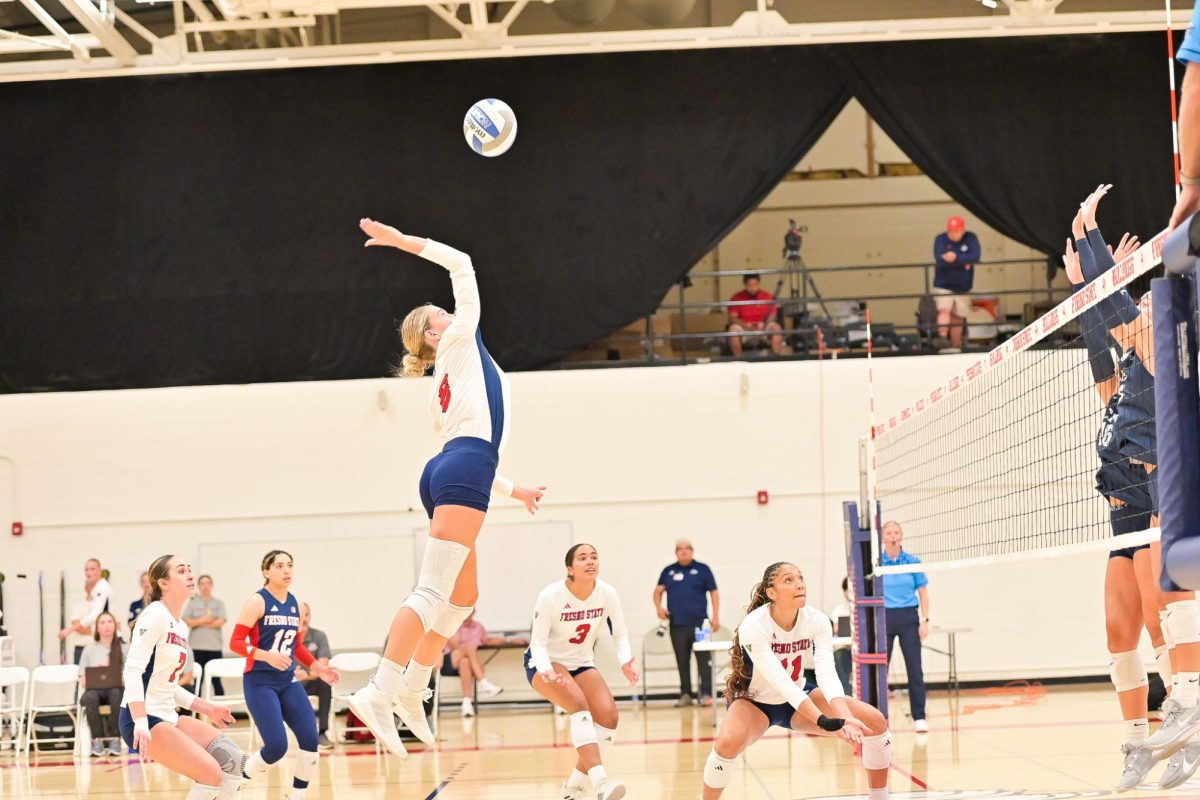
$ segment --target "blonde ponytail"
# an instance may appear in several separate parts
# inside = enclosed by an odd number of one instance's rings
[[[726,703],[729,704],[740,698],[750,699],[752,695],[749,690],[751,675],[747,667],[738,634],[735,629],[731,651],[730,671],[726,683]],[[753,587],[750,603],[745,609],[747,613],[771,601],[766,591],[772,586],[776,575],[782,567],[790,562],[777,562],[767,567],[760,582]]]
[[[398,326],[398,332],[406,352],[403,356],[401,366],[395,371],[398,377],[422,377],[434,363],[437,352],[425,341],[425,333],[428,329],[428,317],[432,304],[427,304],[413,309]]]

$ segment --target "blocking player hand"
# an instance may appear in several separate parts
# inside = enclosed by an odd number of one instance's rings
[[[622,671],[628,681],[630,686],[636,686],[640,679],[640,675],[634,665],[634,661],[633,659],[621,666]]]
[[[1108,249],[1113,258],[1115,263],[1120,263],[1126,258],[1136,251],[1141,246],[1137,236],[1129,233],[1125,233],[1115,250],[1112,245],[1108,245]]]
[[[380,222],[375,221],[369,218],[362,218],[359,223],[360,229],[370,238],[365,242],[364,247],[377,246],[383,246],[400,247],[405,236],[397,229]]]
[[[1067,239],[1063,257],[1063,261],[1067,276],[1072,285],[1079,285],[1085,283],[1078,255],[1074,248],[1074,240],[1070,238]]]
[[[1084,226],[1088,230],[1096,229],[1096,213],[1099,203],[1112,187],[1112,184],[1101,184],[1084,202],[1081,207],[1083,215]]]

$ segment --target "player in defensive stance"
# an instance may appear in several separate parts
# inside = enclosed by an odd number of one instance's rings
[[[420,497],[432,522],[416,586],[393,619],[381,665],[367,686],[349,698],[352,711],[395,756],[407,755],[394,724],[394,712],[422,742],[432,745],[435,741],[422,707],[434,665],[440,661],[444,645],[471,612],[478,597],[477,563],[474,545],[486,515],[493,490],[519,500],[534,514],[545,487],[524,488],[497,474],[498,459],[506,438],[509,414],[508,380],[484,346],[479,330],[480,297],[470,256],[436,241],[408,235],[374,220],[362,219],[359,227],[370,237],[366,246],[390,246],[429,260],[449,270],[455,301],[455,314],[429,304],[413,309],[401,323],[400,334],[406,351],[401,374],[417,378],[433,367],[429,404],[435,430],[445,441],[442,451],[427,463],[420,481]]]
[[[806,584],[800,571],[794,564],[778,562],[767,567],[760,582],[754,587],[747,614],[734,635],[730,676],[727,681],[728,709],[704,768],[703,800],[716,800],[730,783],[737,758],[772,726],[809,733],[836,735],[850,743],[861,743],[863,764],[868,775],[869,800],[884,800],[887,796],[888,773],[892,760],[893,742],[886,718],[876,708],[845,695],[833,661],[831,621],[822,612],[806,604]],[[804,684],[803,659],[812,647],[817,687]]]
[[[249,778],[259,778],[286,755],[288,746],[285,724],[294,732],[298,746],[292,788],[287,800],[303,800],[318,765],[318,733],[316,721],[307,693],[295,676],[296,662],[328,684],[336,684],[341,677],[335,668],[322,666],[297,638],[300,621],[300,604],[289,590],[293,576],[293,557],[284,550],[272,550],[262,560],[261,569],[266,583],[247,602],[238,616],[230,643],[231,652],[247,657],[243,682],[247,708],[264,743],[262,748],[248,757],[244,770]]]
[[[243,769],[246,754],[219,730],[234,722],[229,708],[196,697],[177,683],[187,663],[188,626],[180,619],[185,606],[196,590],[190,566],[180,556],[164,555],[154,561],[147,572],[151,583],[150,602],[137,618],[123,670],[125,691],[118,719],[122,740],[141,755],[143,761],[158,761],[169,769],[196,781],[187,795],[188,800],[228,800],[240,792],[245,780]],[[177,706],[208,716],[214,725],[177,713]]]
[[[527,678],[538,693],[569,714],[570,737],[578,755],[577,764],[563,788],[562,800],[585,800],[589,782],[597,800],[618,800],[626,795],[625,785],[608,777],[601,761],[614,742],[619,715],[611,691],[594,664],[594,648],[598,630],[607,625],[614,639],[618,661],[631,687],[639,680],[619,599],[614,587],[598,579],[599,561],[595,547],[580,543],[568,549],[565,559],[567,578],[543,588],[536,602],[529,647],[524,656]]]

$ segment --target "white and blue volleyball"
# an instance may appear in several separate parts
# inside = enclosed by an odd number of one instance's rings
[[[467,142],[475,152],[486,157],[495,157],[503,154],[509,150],[515,141],[517,130],[517,120],[511,107],[501,100],[489,98],[475,103],[468,111],[464,119],[463,130]]]

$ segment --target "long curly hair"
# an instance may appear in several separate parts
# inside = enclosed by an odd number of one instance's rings
[[[746,663],[746,659],[740,643],[738,634],[735,630],[732,642],[730,672],[726,681],[726,704],[741,698],[751,699],[753,694],[749,690],[751,675]],[[749,604],[745,609],[748,613],[770,602],[767,592],[773,585],[774,580],[781,568],[791,566],[790,562],[774,562],[767,567],[760,582],[754,586]]]

